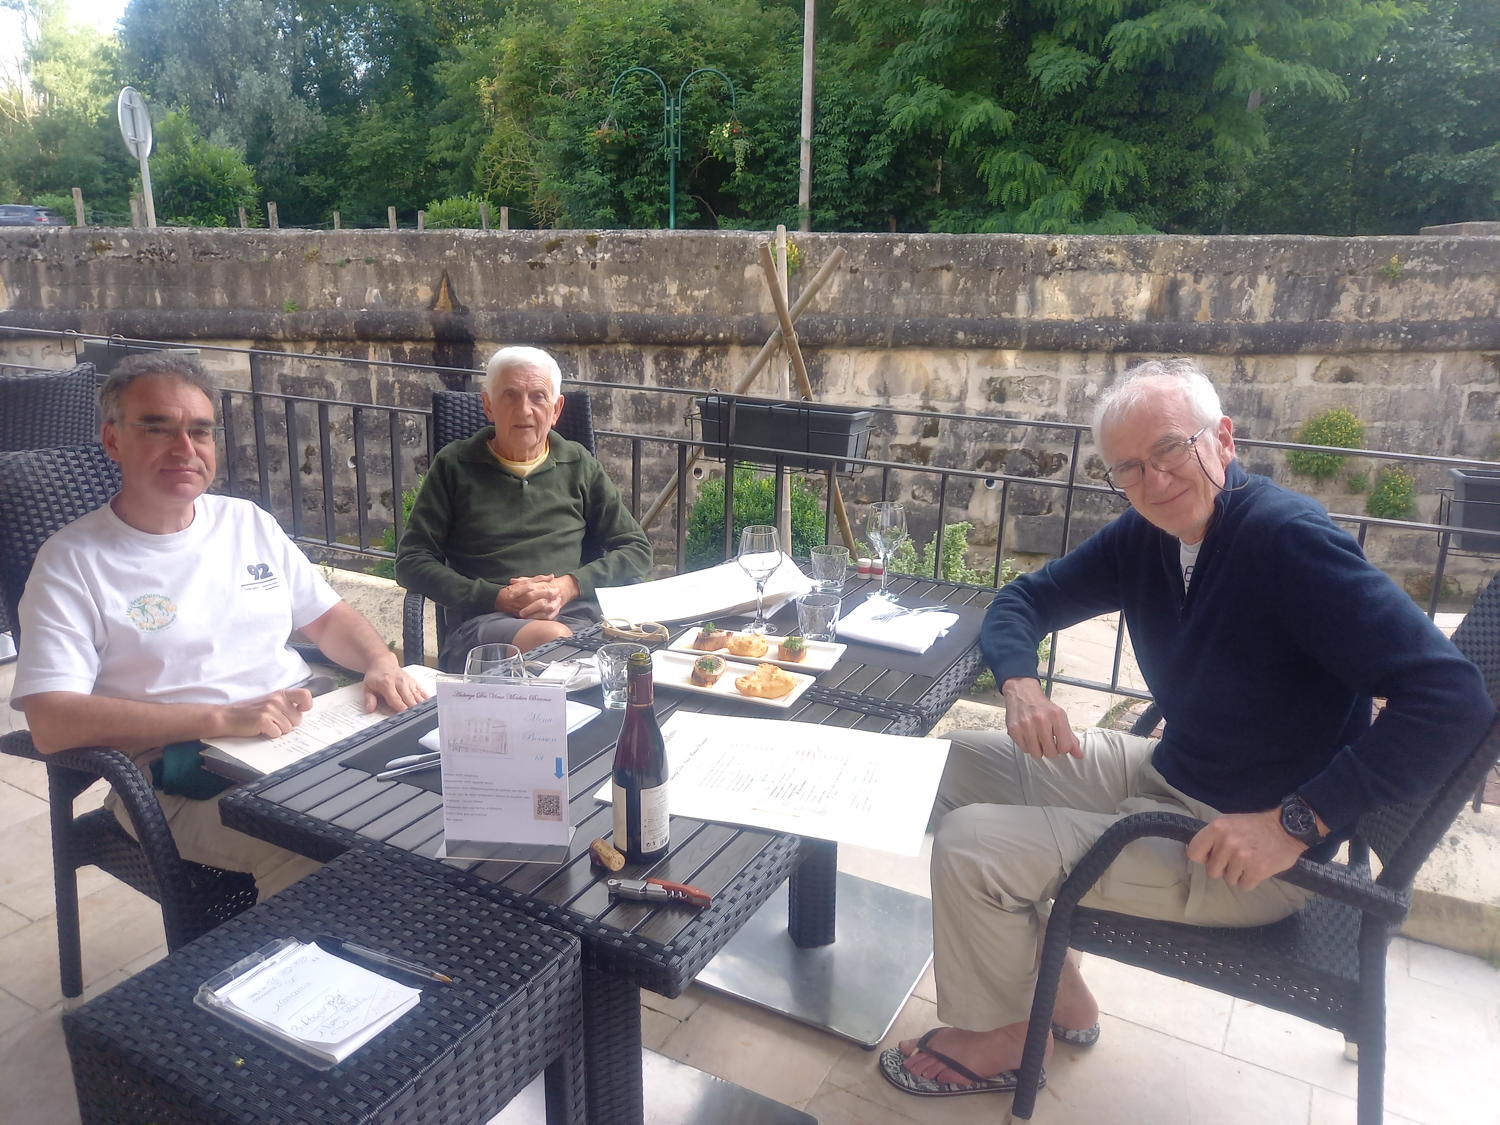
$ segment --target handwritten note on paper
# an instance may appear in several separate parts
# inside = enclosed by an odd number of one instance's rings
[[[566,694],[562,685],[535,683],[480,683],[444,679],[437,685],[444,802],[445,855],[450,858],[501,859],[561,863],[572,835],[568,806]]]
[[[294,943],[219,990],[216,997],[222,1004],[254,1026],[299,1045],[324,1058],[339,1062],[417,1003],[421,992],[308,944]]]
[[[910,855],[918,854],[949,747],[947,740],[885,735],[805,723],[735,718],[676,711],[663,727],[672,778],[673,814],[752,826]],[[600,800],[609,800],[608,783],[594,794]]]
[[[627,586],[598,588],[595,592],[603,616],[635,622],[655,621],[664,622],[715,616],[728,616],[752,610],[756,603],[754,582],[733,560],[721,565],[664,579]],[[766,580],[765,599],[768,607],[789,597],[806,593],[813,584],[783,552],[781,566]]]

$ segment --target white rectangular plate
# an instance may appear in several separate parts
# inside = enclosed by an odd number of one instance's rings
[[[767,637],[768,651],[764,657],[754,658],[733,656],[724,648],[711,653],[693,649],[691,643],[700,630],[695,627],[680,634],[668,647],[668,651],[690,653],[697,655],[717,655],[728,660],[757,663],[769,662],[795,672],[820,672],[832,669],[847,648],[845,644],[830,642],[806,641],[807,659],[801,662],[778,659],[776,655],[778,638]]]
[[[689,654],[664,650],[653,652],[653,673],[655,687],[665,687],[783,709],[789,708],[815,681],[814,677],[792,673],[795,685],[787,695],[774,699],[743,695],[734,685],[734,678],[753,673],[757,664],[764,662],[747,663],[739,660],[725,659],[725,672],[715,684],[708,686],[694,685],[690,679],[693,662],[700,656],[717,654],[698,653]]]

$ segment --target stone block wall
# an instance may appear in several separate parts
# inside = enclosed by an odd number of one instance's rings
[[[856,235],[798,235],[792,296],[838,246],[846,258],[797,326],[814,387],[824,401],[964,417],[878,416],[872,456],[909,466],[941,465],[1054,482],[1007,490],[1003,552],[1040,557],[1062,549],[1060,512],[1075,453],[1070,429],[997,424],[997,419],[1087,424],[1100,392],[1130,363],[1147,356],[1197,355],[1218,384],[1241,437],[1289,441],[1306,419],[1332,406],[1350,407],[1365,423],[1370,448],[1493,461],[1500,429],[1500,237],[1445,236],[1371,239]],[[433,386],[455,386],[500,343],[531,342],[553,349],[573,378],[697,391],[728,388],[776,323],[756,258],[760,236],[749,232],[0,230],[0,360],[55,366],[56,345],[5,333],[5,326],[58,329],[414,363],[415,369],[332,364],[283,354],[259,359],[204,353],[226,385],[420,409]],[[691,397],[597,389],[598,426],[638,433],[686,436]],[[304,519],[321,527],[321,476],[315,432],[305,419],[288,455],[282,417],[265,419],[278,481],[294,463],[302,483]],[[1002,489],[955,480],[943,497],[948,520],[973,519],[976,541],[995,543]],[[1433,536],[1372,531],[1368,549],[1395,572],[1431,570]],[[917,533],[925,538],[937,516],[935,479],[895,469],[889,486],[921,502]],[[419,420],[406,415],[399,423],[401,479],[408,482],[426,463]],[[1417,519],[1433,520],[1445,471],[1422,469]],[[1298,487],[1279,452],[1245,447],[1245,462]],[[1109,516],[1111,502],[1088,496],[1077,513],[1071,542]],[[649,499],[673,463],[646,447],[641,492]],[[1361,495],[1330,490],[1315,493],[1336,511],[1363,511]],[[854,504],[879,492],[882,474],[866,471],[848,487]],[[346,522],[354,499],[346,465],[339,465],[335,504]],[[368,443],[370,478],[390,477],[388,445]],[[1458,563],[1459,585],[1472,588],[1493,559]],[[390,487],[371,487],[371,519],[388,519]],[[1088,478],[1102,469],[1086,440],[1076,453]],[[350,411],[330,407],[334,432],[349,439]],[[615,440],[603,450],[626,473],[628,445]]]

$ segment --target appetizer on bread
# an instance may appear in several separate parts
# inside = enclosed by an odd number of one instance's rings
[[[789,636],[780,641],[778,648],[778,659],[793,662],[800,662],[806,660],[808,653],[805,639],[800,636]]]
[[[762,657],[768,652],[768,643],[763,635],[751,633],[731,635],[727,641],[727,646],[730,653],[736,657],[757,658]]]
[[[718,656],[708,655],[695,660],[692,667],[690,677],[692,683],[699,686],[711,686],[719,680],[725,670],[725,661]]]
[[[790,674],[776,665],[762,662],[756,669],[754,673],[736,678],[735,683],[737,690],[741,693],[751,697],[772,699],[784,697],[794,688],[796,682]]]
[[[691,648],[702,651],[713,651],[724,648],[732,635],[730,631],[718,628],[714,622],[706,622],[692,640]]]

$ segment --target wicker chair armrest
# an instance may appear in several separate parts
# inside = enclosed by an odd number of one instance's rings
[[[424,619],[425,597],[413,591],[406,591],[403,603],[403,663],[408,664],[424,664]]]
[[[147,776],[122,751],[107,747],[85,747],[44,754],[36,749],[27,730],[0,737],[0,750],[12,755],[38,761],[85,775],[69,791],[75,796],[98,778],[104,779],[119,796],[134,825],[138,840],[155,863],[181,863],[169,826]]]
[[[1201,820],[1178,813],[1148,812],[1127,815],[1109,827],[1075,867],[1056,895],[1056,905],[1071,908],[1090,890],[1127,844],[1137,839],[1152,837],[1175,839],[1186,845],[1206,825]],[[1398,923],[1408,914],[1410,895],[1379,885],[1354,870],[1301,859],[1292,867],[1274,877],[1389,922]]]

